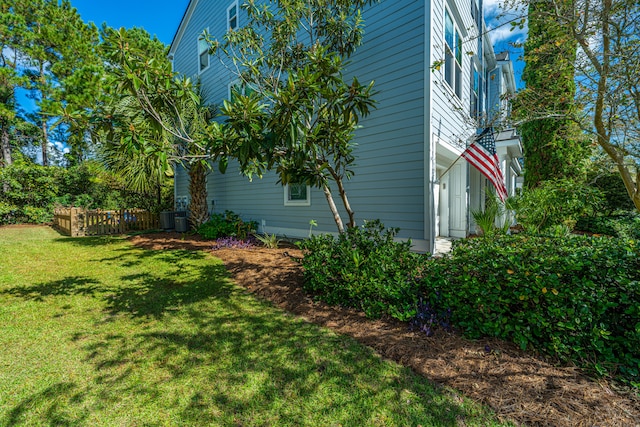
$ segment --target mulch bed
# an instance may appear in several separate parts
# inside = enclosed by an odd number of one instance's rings
[[[374,349],[381,355],[409,367],[438,384],[456,389],[475,400],[492,407],[500,418],[524,425],[545,426],[640,426],[640,396],[616,389],[614,385],[588,379],[575,367],[557,366],[543,358],[523,352],[513,344],[493,339],[475,341],[465,339],[456,334],[439,331],[431,337],[409,330],[407,324],[390,319],[370,320],[354,310],[330,306],[313,300],[301,290],[302,276],[301,266],[294,260],[303,255],[297,248],[288,247],[277,249],[223,249],[212,251],[214,256],[221,258],[238,285],[284,309],[309,321],[345,334]],[[195,236],[172,233],[158,233],[134,236],[130,238],[134,245],[150,249],[179,249],[211,251],[212,243]]]

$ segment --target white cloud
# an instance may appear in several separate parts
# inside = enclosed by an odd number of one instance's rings
[[[508,24],[499,26],[498,25],[492,26],[488,28],[488,32],[493,44],[496,44],[504,42],[510,42],[521,43],[525,41],[527,36],[528,29],[526,25],[521,29],[516,27],[516,28],[512,30],[512,26]]]
[[[69,148],[64,142],[58,141],[50,141],[49,145],[53,148],[54,148],[64,154],[69,153],[70,149]]]
[[[483,5],[486,25],[491,39],[494,45],[502,43],[521,43],[526,40],[528,29],[526,20],[523,28],[515,27],[511,23],[519,23],[525,17],[527,9],[520,3],[512,3],[508,5],[508,9],[505,9],[505,0],[484,0]]]
[[[485,16],[490,17],[496,17],[494,16],[501,12],[501,5],[503,2],[503,0],[487,0],[483,1],[483,9]]]

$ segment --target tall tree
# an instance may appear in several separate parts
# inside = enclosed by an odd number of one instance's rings
[[[528,37],[524,47],[525,66],[522,77],[527,87],[519,94],[517,103],[520,107],[519,114],[527,116],[520,129],[523,143],[525,163],[525,186],[534,187],[543,181],[561,178],[582,178],[584,172],[583,163],[588,155],[588,139],[585,138],[575,120],[576,115],[579,110],[576,104],[575,66],[577,47],[577,43],[570,29],[565,24],[576,12],[575,0],[544,0],[528,2],[528,20],[529,24]]]
[[[15,61],[12,65],[15,72],[26,79],[14,82],[13,88],[21,87],[27,90],[37,107],[35,113],[41,132],[41,149],[43,166],[48,164],[48,150],[52,128],[65,122],[60,117],[62,110],[71,106],[77,108],[89,108],[100,87],[95,84],[101,68],[96,49],[98,45],[98,35],[96,26],[85,24],[68,0],[4,0],[2,8],[15,19],[14,29],[19,30],[6,46]]]
[[[556,62],[562,63],[569,57],[575,71],[576,91],[564,91],[567,96],[575,97],[580,108],[562,112],[561,117],[568,117],[581,126],[583,132],[606,153],[616,166],[624,183],[628,196],[640,212],[640,80],[640,4],[635,0],[573,0],[571,13],[567,13],[566,0],[544,0],[545,8],[530,7],[541,2],[529,2],[529,20],[554,23],[552,28],[558,28],[563,36],[547,50],[530,51],[528,60],[533,63],[549,64],[547,79],[553,81],[558,77],[553,72]],[[539,107],[548,105],[545,92],[528,91],[520,100],[523,119],[530,121],[545,114],[555,115]],[[567,54],[552,47],[560,47],[564,44],[578,47],[576,53]],[[518,5],[522,0],[515,0]]]
[[[18,68],[20,52],[15,47],[23,43],[27,29],[23,18],[14,12],[14,1],[5,0],[0,3],[0,149],[1,153],[0,166],[7,166],[13,163],[11,139],[11,132],[17,118],[16,88],[23,86],[26,81],[20,75]]]
[[[347,197],[345,181],[353,175],[351,168],[355,159],[353,137],[359,118],[368,114],[375,102],[371,99],[373,82],[365,86],[354,77],[349,80],[344,75],[348,59],[361,43],[364,31],[361,9],[372,0],[312,0],[303,2],[280,0],[261,3],[250,0],[243,6],[249,19],[246,25],[228,32],[222,42],[211,41],[212,53],[218,52],[222,61],[235,68],[240,82],[231,100],[225,102],[222,112],[227,116],[224,139],[227,153],[233,153],[246,173],[261,173],[267,169],[275,169],[282,184],[308,184],[322,189],[339,231],[343,232],[345,226],[333,198],[332,185],[336,189],[349,218],[345,225],[352,227],[356,225],[354,212]]]
[[[167,47],[142,29],[118,30],[104,27],[103,32],[103,48],[110,82],[105,86],[113,89],[101,107],[102,127],[101,141],[109,147],[110,152],[120,152],[116,157],[112,156],[112,164],[131,177],[131,182],[140,184],[149,179],[153,180],[169,172],[175,163],[186,163],[191,179],[190,222],[197,227],[208,219],[206,176],[209,165],[208,161],[217,158],[219,150],[215,149],[217,140],[217,125],[212,122],[212,109],[204,104],[196,86],[188,79],[178,77],[172,70],[171,64],[167,58]]]

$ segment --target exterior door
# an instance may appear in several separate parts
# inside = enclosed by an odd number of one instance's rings
[[[439,190],[436,194],[440,197],[437,203],[437,208],[436,212],[438,213],[439,221],[437,219],[437,224],[438,228],[436,230],[438,235],[442,237],[449,237],[449,197],[449,172],[440,179]]]
[[[466,188],[467,184],[466,171],[466,164],[460,163],[452,167],[448,174],[449,176],[449,235],[452,237],[466,237],[466,211],[467,205]]]

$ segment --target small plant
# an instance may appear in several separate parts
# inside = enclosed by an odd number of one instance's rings
[[[242,239],[237,238],[232,236],[229,236],[216,239],[212,247],[212,250],[217,250],[226,248],[239,249],[247,249],[255,247],[255,242],[252,238]]]
[[[313,237],[312,236],[312,231],[313,227],[317,227],[318,225],[316,220],[312,219],[309,222],[310,227],[309,230],[309,238]]]
[[[451,325],[451,316],[452,312],[450,308],[443,310],[439,310],[430,303],[428,299],[421,297],[418,302],[417,307],[416,314],[414,318],[410,320],[409,324],[411,330],[416,330],[424,333],[428,336],[432,336],[434,334],[435,328],[439,327],[448,332],[452,330]]]
[[[273,249],[277,249],[282,240],[278,239],[275,233],[271,235],[265,232],[265,233],[261,235],[255,234],[254,235],[255,238],[267,248]]]
[[[198,234],[207,239],[215,239],[227,236],[234,236],[240,239],[245,239],[250,235],[255,232],[257,225],[257,221],[245,221],[241,219],[239,215],[227,209],[223,214],[213,213],[210,220],[200,226],[197,231]]]
[[[471,209],[471,213],[478,227],[484,236],[491,236],[497,234],[506,234],[511,223],[510,199],[503,204],[494,193],[488,193],[487,195],[484,209]],[[503,225],[496,225],[500,223]]]

